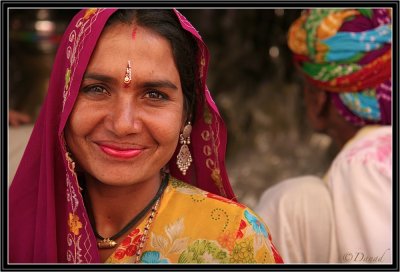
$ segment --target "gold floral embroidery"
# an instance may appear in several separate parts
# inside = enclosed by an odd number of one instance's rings
[[[204,57],[204,52],[201,53],[200,64],[200,78],[203,78],[204,74],[206,73],[205,68],[206,61]]]
[[[201,57],[201,62],[200,60],[201,67],[205,66],[205,59],[203,54]]]
[[[66,56],[69,61],[65,75],[65,82],[63,98],[63,112],[66,102],[66,101],[70,94],[71,82],[75,81],[74,80],[74,76],[77,65],[78,67],[79,57],[80,53],[84,47],[85,40],[89,35],[92,29],[91,27],[96,21],[97,17],[104,9],[91,8],[86,10],[84,14],[80,19],[76,21],[75,28],[71,30],[68,38],[68,42],[66,50]]]
[[[65,152],[65,155],[69,170],[75,174],[74,171],[75,173],[75,163],[71,157],[71,154],[69,152]]]
[[[96,13],[97,9],[98,8],[89,8],[91,9],[87,9],[83,17],[84,20],[86,20],[90,18],[90,16],[91,16]]]
[[[71,70],[69,68],[66,70],[65,77],[65,90],[67,90],[69,86],[71,75]]]
[[[220,191],[223,190],[222,179],[220,173],[220,169],[216,168],[212,170],[211,177],[217,186],[220,190]]]
[[[203,141],[210,142],[211,146],[208,144],[203,144],[203,154],[207,156],[206,163],[206,167],[211,170],[211,177],[214,183],[217,187],[221,194],[221,195],[226,196],[226,192],[225,191],[222,183],[222,179],[220,169],[218,163],[218,155],[219,141],[218,137],[219,127],[219,123],[217,119],[214,123],[214,129],[212,126],[213,121],[213,117],[207,105],[204,105],[204,111],[203,116],[204,122],[210,126],[210,130],[203,130],[201,134]]]
[[[201,134],[202,139],[205,141],[209,141],[210,139],[210,132],[208,130],[204,130]]]
[[[205,56],[206,50],[204,46],[203,46],[201,42],[198,43],[200,51],[199,64],[200,64],[199,71],[199,76],[202,82],[202,85],[206,83],[204,81],[203,78],[206,73],[207,73],[206,66],[206,60]],[[194,29],[190,24],[189,22],[190,27],[191,27]],[[196,29],[196,31],[198,35],[198,31]]]
[[[211,125],[212,123],[212,113],[211,115],[210,110],[206,104],[204,107],[204,111],[203,115],[204,121],[206,124]]]
[[[88,232],[88,222],[83,214],[80,218],[77,213],[78,206],[80,206],[82,199],[75,191],[73,184],[71,183],[71,179],[76,182],[77,188],[81,189],[77,179],[72,160],[67,156],[66,161],[68,168],[66,172],[66,183],[67,187],[66,194],[67,200],[69,204],[69,217],[67,221],[69,232],[66,237],[68,245],[68,248],[66,253],[68,262],[77,263],[91,263],[93,256],[89,251],[95,245],[92,245]],[[104,9],[91,8],[86,10],[81,18],[77,19],[74,26],[71,24],[72,29],[67,37],[65,55],[67,63],[65,74],[65,80],[63,98],[62,111],[64,111],[66,102],[70,94],[71,86],[74,81],[74,75],[79,64],[80,54],[84,47],[85,42],[92,30],[92,25],[96,23],[97,17]],[[80,235],[84,233],[87,235]]]
[[[71,156],[70,152],[65,151],[65,155],[68,167],[70,171],[73,175],[73,179],[75,180],[78,190],[79,188],[79,194],[83,190],[78,181],[78,180],[75,169],[75,163]],[[64,136],[65,135],[62,135],[63,139],[65,139]],[[66,146],[64,146],[64,151],[65,149],[66,151]],[[64,145],[65,145],[65,140],[62,141],[64,141]]]
[[[69,213],[69,217],[67,221],[68,226],[70,231],[67,235],[67,241],[69,248],[66,253],[68,262],[76,263],[89,262],[91,261],[91,254],[82,254],[82,250],[81,239],[82,235],[79,235],[80,231],[80,228],[87,233],[87,229],[81,227],[83,227],[81,222],[79,218],[75,213],[79,204],[79,202],[76,194],[69,177],[69,173],[66,174],[67,192],[67,200],[70,204],[70,207],[73,211]],[[87,243],[88,238],[83,242]],[[82,218],[85,223],[86,226],[86,221]],[[90,247],[90,242],[88,244]]]
[[[76,214],[70,213],[69,214],[69,218],[68,223],[70,230],[74,235],[78,236],[81,228],[82,228],[82,223],[81,223],[79,218]]]

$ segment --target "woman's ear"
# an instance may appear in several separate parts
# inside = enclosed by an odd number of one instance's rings
[[[184,128],[187,123],[187,118],[185,115],[182,119],[180,129],[180,134],[182,132]]]
[[[329,123],[329,110],[330,98],[328,93],[322,90],[314,88],[310,86],[306,86],[304,89],[304,96],[306,108],[307,116],[309,121],[312,128],[318,132],[325,132]]]
[[[193,116],[189,113],[184,112],[183,118],[182,121],[181,130],[182,132],[184,128],[190,121],[191,123],[191,116]]]

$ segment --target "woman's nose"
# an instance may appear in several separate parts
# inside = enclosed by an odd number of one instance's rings
[[[110,122],[110,126],[114,134],[118,136],[123,136],[140,132],[142,128],[142,123],[140,111],[140,106],[135,103],[130,99],[119,100],[115,105],[114,104],[112,109],[110,109],[111,117],[109,121]]]

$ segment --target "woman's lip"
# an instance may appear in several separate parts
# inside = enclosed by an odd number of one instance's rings
[[[119,158],[123,158],[127,159],[135,157],[139,155],[143,150],[142,148],[136,148],[138,147],[132,148],[123,148],[112,146],[100,144],[98,144],[101,150],[105,153],[111,156]]]

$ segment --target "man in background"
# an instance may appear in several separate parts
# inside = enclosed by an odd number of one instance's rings
[[[308,119],[311,125],[316,131],[329,135],[341,150],[332,163],[323,180],[312,177],[302,177],[280,183],[265,192],[255,210],[260,214],[270,227],[276,245],[286,263],[325,263],[334,262],[357,263],[392,263],[392,130],[391,123],[392,73],[391,69],[392,43],[392,15],[389,9],[314,9],[305,11],[299,19],[294,22],[289,31],[289,47],[293,52],[295,61],[304,77],[306,82],[304,93]]]

